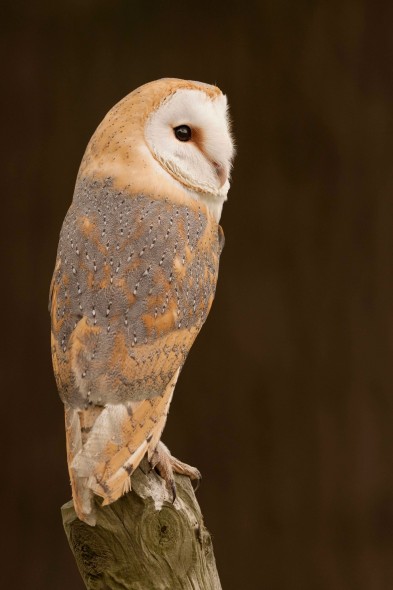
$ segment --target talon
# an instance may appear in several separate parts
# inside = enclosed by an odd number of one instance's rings
[[[175,481],[174,480],[170,482],[170,485],[172,493],[172,504],[174,504],[177,497],[177,490]]]
[[[173,498],[172,503],[174,503],[177,497],[176,485],[174,479],[173,472],[189,477],[192,480],[196,480],[196,485],[194,488],[195,492],[198,488],[201,477],[199,470],[187,464],[180,461],[171,455],[170,452],[162,442],[159,442],[152,456],[150,464],[154,470],[165,480],[168,491],[172,494]]]
[[[199,489],[201,480],[202,479],[200,476],[199,478],[191,479],[192,484],[194,492],[195,492]],[[193,482],[195,482],[195,486],[194,484]]]

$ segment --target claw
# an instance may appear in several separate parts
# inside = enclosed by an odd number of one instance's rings
[[[171,483],[172,499],[172,504],[174,504],[177,497],[177,493],[176,484],[174,480],[173,481],[169,483]]]
[[[194,488],[195,492],[198,488],[201,477],[199,470],[173,457],[167,447],[160,441],[151,458],[150,463],[151,468],[156,470],[161,477],[165,480],[168,491],[172,493],[173,500],[171,501],[174,503],[177,497],[176,485],[174,479],[174,472],[179,474],[188,476],[192,480],[196,480],[197,484]]]
[[[200,478],[191,479],[192,482],[195,481],[195,485],[193,484],[192,483],[194,491],[195,492],[199,489],[202,477],[198,477]]]

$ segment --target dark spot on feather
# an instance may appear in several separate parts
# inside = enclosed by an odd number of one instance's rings
[[[131,475],[134,469],[133,464],[128,464],[130,465],[123,466],[124,470],[130,475]]]

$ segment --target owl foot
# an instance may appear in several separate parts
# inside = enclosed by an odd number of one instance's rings
[[[197,482],[196,490],[202,476],[198,469],[180,461],[172,456],[168,448],[161,442],[159,442],[150,460],[151,467],[157,471],[161,477],[165,480],[168,491],[172,493],[174,503],[176,497],[176,486],[174,478],[174,472],[179,474],[188,476],[192,480],[196,480]]]

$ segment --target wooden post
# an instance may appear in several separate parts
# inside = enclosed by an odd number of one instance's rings
[[[203,523],[203,519],[189,477],[176,475],[177,498],[173,504],[162,479],[153,471],[146,473],[140,467],[132,477],[133,490],[111,505],[101,508],[97,499],[97,525],[92,527],[77,519],[71,500],[61,508],[65,532],[87,590],[222,590],[216,567],[211,538]]]

